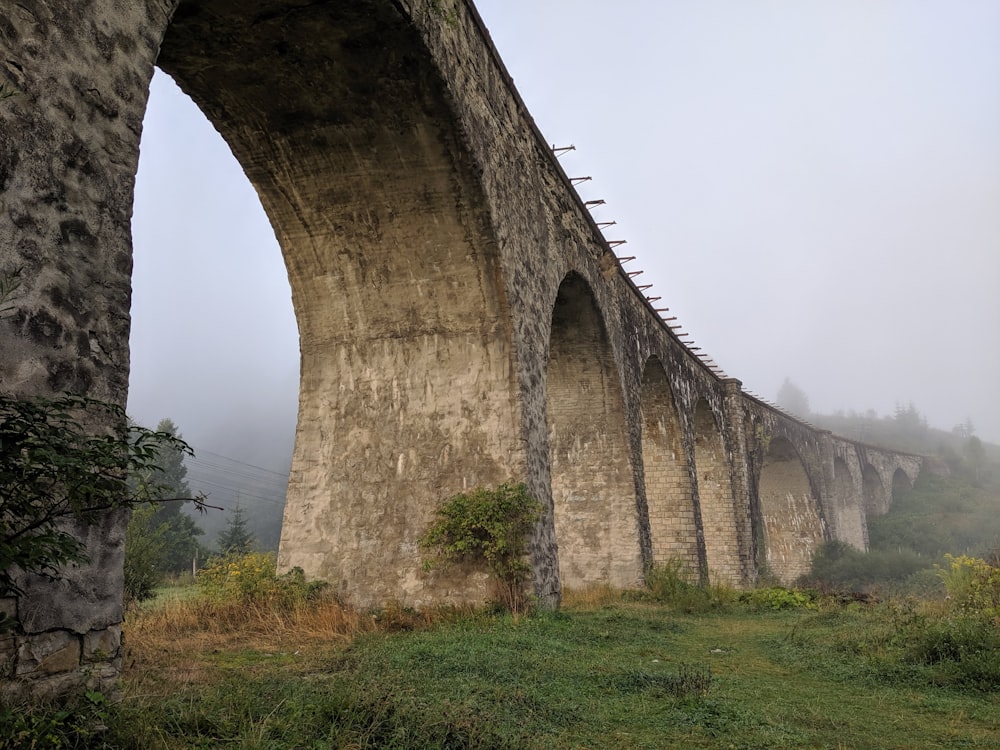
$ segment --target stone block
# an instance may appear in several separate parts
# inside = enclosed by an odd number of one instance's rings
[[[15,674],[19,676],[29,675],[36,676],[53,675],[78,669],[81,661],[81,642],[79,637],[66,631],[56,631],[38,635],[17,637],[17,658]]]
[[[83,646],[82,659],[83,663],[106,662],[111,661],[118,655],[121,644],[121,626],[113,626],[103,630],[93,631],[83,636]]]

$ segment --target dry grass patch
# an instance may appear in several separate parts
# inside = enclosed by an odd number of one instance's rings
[[[581,589],[564,589],[562,596],[562,608],[569,610],[595,610],[609,605],[620,604],[623,598],[623,593],[620,589],[616,589],[607,584],[594,584]]]

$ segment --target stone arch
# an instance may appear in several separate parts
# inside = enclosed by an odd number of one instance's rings
[[[695,464],[697,492],[701,515],[708,573],[711,578],[735,585],[742,582],[742,570],[736,512],[729,461],[722,434],[714,412],[706,399],[700,399],[696,405],[694,422],[695,436]]]
[[[603,319],[589,285],[579,276],[571,273],[561,282],[553,308],[549,357],[546,372],[547,415],[553,508],[561,581],[567,587],[578,587],[598,582],[620,587],[633,587],[640,580],[642,569],[635,489],[620,381]]]
[[[856,491],[855,481],[845,460],[838,456],[834,458],[833,477],[832,517],[831,521],[833,536],[839,540],[850,544],[860,550],[867,549],[867,538],[863,500]]]
[[[912,489],[914,481],[902,468],[896,468],[892,477],[891,486],[892,500],[895,500],[896,493],[900,491]]]
[[[516,454],[519,433],[507,306],[488,209],[440,74],[417,30],[393,3],[376,0],[304,5],[275,14],[267,3],[180,2],[164,36],[157,63],[188,93],[226,140],[255,187],[283,250],[299,332],[301,359],[299,417],[279,555],[281,568],[302,567],[309,576],[329,580],[342,595],[363,606],[377,606],[391,598],[412,604],[481,597],[482,578],[420,574],[418,541],[438,502],[456,492],[509,479],[510,454]]]
[[[809,570],[813,551],[824,539],[824,530],[818,502],[812,488],[802,460],[791,441],[783,437],[775,437],[769,445],[760,474],[758,491],[763,522],[765,558],[769,570],[784,584],[788,584]]]
[[[697,574],[700,568],[697,539],[697,527],[692,496],[691,478],[682,436],[682,428],[671,389],[661,362],[655,357],[651,357],[644,367],[641,385],[642,451],[653,563],[661,563],[673,559],[681,560],[691,572]]]
[[[888,509],[890,500],[878,471],[870,464],[865,463],[863,468],[862,477],[862,485],[865,511],[866,517],[872,517],[884,514]]]

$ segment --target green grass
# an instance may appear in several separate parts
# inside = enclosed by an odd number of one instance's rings
[[[283,650],[224,650],[198,655],[200,678],[188,684],[165,683],[153,690],[147,680],[137,680],[108,718],[107,746],[145,748],[671,748],[841,748],[1000,747],[1000,703],[997,693],[937,684],[931,665],[892,668],[876,658],[895,615],[873,615],[863,610],[751,612],[738,608],[702,614],[679,614],[661,605],[621,602],[588,611],[568,611],[522,618],[471,616],[408,633],[363,633],[346,646],[320,648],[297,654],[291,643]]]
[[[375,630],[363,621],[326,619],[349,636],[323,637],[312,619],[303,627],[238,635],[196,629],[167,608],[134,626],[123,699],[114,705],[88,700],[80,711],[0,713],[0,748],[23,746],[4,743],[4,736],[48,736],[38,748],[388,748],[630,748],[1000,748],[1000,636],[995,623],[956,619],[921,605],[835,606],[807,602],[809,607],[776,608],[778,590],[768,590],[764,603],[709,600],[710,608],[692,608],[686,591],[682,607],[608,593],[560,612],[519,617],[453,612],[424,617],[404,610],[386,612],[387,629]],[[795,604],[786,591],[779,604]]]

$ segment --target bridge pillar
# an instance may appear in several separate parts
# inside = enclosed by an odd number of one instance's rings
[[[749,457],[745,427],[745,417],[743,405],[742,382],[735,378],[729,378],[722,381],[725,390],[724,405],[725,415],[728,426],[728,442],[730,451],[734,506],[742,585],[753,586],[757,577],[755,544],[752,531],[752,517],[750,503]]]
[[[821,472],[817,483],[818,499],[821,514],[826,520],[825,532],[827,536],[833,538],[837,537],[838,510],[850,498],[842,497],[843,493],[838,487],[836,479],[834,448],[832,438],[832,433],[828,430],[819,430],[816,435],[817,439],[817,450]]]
[[[0,100],[0,275],[20,269],[22,283],[9,314],[0,321],[0,389],[26,397],[44,397],[68,391],[125,406],[127,392],[131,253],[132,193],[144,110],[160,37],[173,3],[49,0],[45,2],[0,3],[0,82],[15,95]],[[115,683],[121,666],[122,568],[125,514],[115,512],[83,532],[91,563],[64,571],[58,582],[22,575],[23,597],[0,599],[0,611],[15,615],[14,631],[0,635],[0,698],[23,694],[54,695],[84,686],[108,691]]]

